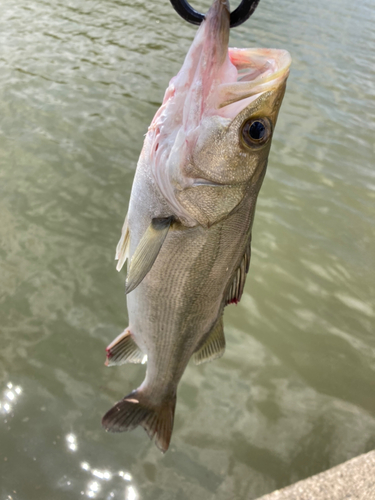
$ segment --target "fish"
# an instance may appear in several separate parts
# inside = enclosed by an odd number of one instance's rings
[[[190,359],[198,365],[221,357],[225,350],[223,312],[226,305],[240,302],[250,264],[252,228],[257,199],[266,171],[272,137],[285,91],[291,60],[290,54],[284,49],[244,48],[229,48],[229,3],[225,0],[215,0],[198,30],[179,73],[170,81],[163,100],[148,129],[135,173],[128,210],[116,252],[118,272],[127,261],[127,274],[125,283],[129,325],[107,348],[106,366],[147,362],[146,376],[141,385],[114,405],[103,417],[102,424],[106,431],[121,432],[141,426],[164,454],[169,447],[172,434],[178,384]]]

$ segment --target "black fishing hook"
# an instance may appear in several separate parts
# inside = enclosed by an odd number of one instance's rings
[[[240,25],[246,21],[252,14],[256,8],[260,0],[242,0],[241,4],[230,14],[230,28],[236,27]],[[186,0],[170,0],[172,5],[177,12],[181,17],[187,21],[192,24],[199,25],[205,19],[205,15],[199,12],[192,8]]]

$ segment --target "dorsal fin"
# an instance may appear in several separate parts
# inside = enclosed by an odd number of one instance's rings
[[[223,328],[223,320],[221,314],[219,318],[216,322],[203,346],[193,355],[194,363],[197,365],[220,358],[224,354],[225,350],[225,340]]]
[[[128,225],[128,214],[127,214],[122,228],[122,232],[121,237],[117,245],[115,258],[118,262],[116,268],[117,271],[120,271],[128,257],[129,251],[130,235]]]
[[[171,216],[166,218],[154,218],[139,242],[128,267],[128,273],[125,285],[125,294],[129,293],[133,290],[140,284],[152,267],[157,257],[167,235],[169,228],[175,218]]]
[[[249,269],[251,253],[251,233],[246,247],[245,252],[239,266],[233,275],[233,279],[225,300],[225,305],[233,303],[237,304],[240,300],[242,296],[247,274]]]

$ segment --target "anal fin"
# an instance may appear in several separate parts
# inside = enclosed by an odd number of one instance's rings
[[[146,363],[147,357],[139,348],[133,338],[128,328],[117,337],[114,340],[106,349],[107,358],[105,364],[107,366],[111,366],[120,365],[126,363]]]
[[[239,266],[235,272],[229,289],[225,300],[225,305],[231,304],[233,303],[237,304],[240,300],[242,296],[246,279],[250,264],[251,250],[251,234],[249,240]]]
[[[128,257],[129,251],[130,235],[128,225],[128,215],[126,215],[125,220],[123,225],[121,237],[116,248],[116,253],[115,258],[118,262],[116,268],[117,271],[120,271]]]
[[[129,293],[139,285],[151,269],[158,255],[166,237],[170,226],[174,218],[173,216],[165,218],[158,218],[152,219],[151,223],[145,232],[140,241],[131,259],[125,286],[125,294]]]
[[[210,332],[209,336],[203,345],[198,351],[194,353],[193,358],[195,364],[197,365],[220,358],[224,354],[225,350],[225,338],[223,328],[223,320],[221,315]]]

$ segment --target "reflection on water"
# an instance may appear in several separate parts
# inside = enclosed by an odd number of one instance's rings
[[[77,439],[75,435],[74,434],[70,434],[66,436],[66,440],[67,444],[69,450],[74,451],[72,452],[77,451],[78,447],[77,443]]]
[[[130,473],[123,471],[112,472],[104,469],[91,468],[89,462],[81,462],[81,468],[91,474],[95,478],[99,479],[99,481],[95,480],[89,480],[85,493],[88,497],[93,498],[97,497],[101,493],[103,496],[104,490],[112,490],[107,493],[106,499],[115,498],[119,491],[112,488],[116,483],[116,478],[119,477],[128,484],[132,481],[132,477]],[[134,485],[130,484],[125,487],[125,500],[137,500],[139,496]]]
[[[108,469],[101,469],[96,467],[92,467],[88,461],[83,461],[79,463],[79,468],[87,473],[83,480],[85,484],[85,489],[80,491],[80,494],[92,498],[107,498],[105,499],[119,498],[119,494],[125,500],[137,500],[139,495],[135,486],[132,482],[133,479],[131,474],[125,470],[112,471]],[[65,439],[68,450],[74,452],[78,451],[78,437],[72,433],[66,435]],[[73,486],[74,478],[70,479],[65,475],[59,484],[68,487]],[[124,481],[126,485],[124,488]]]
[[[15,386],[10,382],[6,385],[7,389],[3,391],[3,396],[0,402],[0,412],[7,414],[11,413],[14,409],[14,408],[17,403],[18,399],[22,392],[22,388],[19,386]]]
[[[139,500],[139,494],[133,480],[131,473],[125,470],[113,470],[91,466],[89,462],[81,459],[83,455],[79,454],[74,462],[70,461],[70,463],[73,468],[71,475],[64,473],[57,482],[58,489],[69,491],[79,491],[81,495],[91,498],[104,498],[109,500],[113,498],[121,498],[125,500]],[[0,402],[0,412],[6,417],[3,424],[7,424],[10,418],[15,420],[17,412],[17,407],[19,399],[23,392],[21,386],[8,382],[3,392]],[[77,434],[71,432],[65,435],[65,443],[67,453],[79,453],[79,438]],[[7,499],[15,500],[19,497],[13,495],[18,493],[15,488],[12,495],[8,494]],[[77,476],[77,470],[83,470],[84,474],[80,479]],[[32,455],[32,461],[40,460],[38,452],[36,456]],[[22,422],[28,425],[30,418],[22,418]],[[57,441],[52,441],[55,446],[60,439],[60,435],[56,435]],[[45,407],[40,407],[41,412],[47,411]],[[8,457],[4,456],[4,462],[8,463]],[[27,447],[24,447],[22,451],[27,452]],[[8,427],[9,432],[12,427]],[[62,449],[59,453],[63,453]]]
[[[250,500],[343,461],[375,447],[374,237],[374,151],[375,115],[373,1],[334,0],[322,7],[316,2],[290,0],[261,2],[251,21],[231,32],[231,45],[288,48],[294,60],[275,135],[266,178],[260,194],[254,226],[252,263],[241,304],[227,308],[225,315],[226,351],[224,358],[201,367],[189,366],[180,384],[174,432],[170,450],[163,457],[141,429],[119,435],[106,434],[100,427],[101,416],[122,395],[127,394],[143,380],[145,366],[104,367],[105,348],[127,325],[123,276],[116,273],[113,258],[128,202],[134,170],[145,133],[171,75],[176,74],[196,29],[178,19],[168,1],[148,2],[32,0],[26,3],[3,0],[0,21],[0,422],[0,499],[27,500],[81,498],[113,499]],[[196,1],[204,12],[211,0]]]

